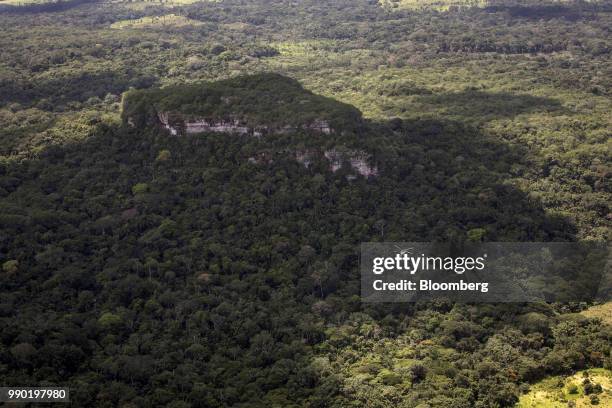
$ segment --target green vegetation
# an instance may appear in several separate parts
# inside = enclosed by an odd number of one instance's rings
[[[98,0],[0,0],[0,12],[5,12],[28,13],[47,12],[62,11],[87,3],[94,3]]]
[[[0,0],[0,5],[12,5],[16,6],[28,4],[40,4],[52,2],[52,0]]]
[[[600,319],[605,323],[612,326],[612,301],[604,304],[593,306],[581,312],[583,315],[589,318],[596,318]]]
[[[391,9],[391,10],[396,9],[432,9],[440,11],[447,11],[452,8],[483,7],[490,3],[488,0],[379,0],[381,6]]]
[[[528,8],[536,2],[521,0],[503,1],[495,0],[379,0],[380,5],[390,10],[400,10],[404,9],[415,10],[431,10],[444,11],[464,9],[475,7],[512,7],[518,8],[523,7]],[[573,3],[573,0],[557,0],[549,2],[549,4]],[[589,2],[600,2],[605,3],[605,1],[595,0],[586,0]]]
[[[589,370],[580,371],[569,377],[552,377],[535,384],[529,392],[520,398],[517,408],[564,408],[571,406],[578,408],[583,408],[595,406],[606,407],[612,405],[612,371],[604,369],[591,369]]]
[[[540,401],[587,401],[582,371],[588,370],[599,407],[607,404],[612,337],[609,305],[563,304],[494,305],[428,304],[363,305],[359,300],[358,247],[363,241],[543,241],[610,240],[612,70],[609,41],[610,2],[508,1],[480,7],[388,8],[369,0],[226,0],[222,2],[66,2],[29,6],[0,5],[0,372],[4,385],[55,384],[71,387],[72,405],[82,407],[409,407],[496,408]],[[254,123],[296,124],[311,119],[333,120],[338,129],[332,136],[300,131],[257,138],[239,135],[207,134],[173,137],[145,120],[160,109],[189,115],[244,116]],[[380,171],[376,178],[348,178],[349,167],[333,172],[319,153],[308,168],[296,161],[296,154],[333,148],[366,151]],[[143,119],[136,127],[124,126],[129,115]]]
[[[110,27],[115,29],[138,28],[155,28],[178,27],[195,26],[202,25],[202,22],[196,21],[183,16],[172,14],[167,14],[167,15],[144,17],[138,19],[128,20],[124,20],[113,23]]]
[[[253,126],[261,125],[279,128],[288,125],[297,127],[317,121],[327,121],[334,127],[345,131],[358,128],[361,122],[361,113],[355,108],[304,90],[296,80],[276,74],[261,74],[257,75],[240,77],[213,83],[169,86],[164,88],[140,91],[129,91],[124,95],[122,114],[125,121],[129,118],[134,125],[142,127],[160,112],[167,112],[195,118],[209,118],[213,120],[227,120],[237,118]]]

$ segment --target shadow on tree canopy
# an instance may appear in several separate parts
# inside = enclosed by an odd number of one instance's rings
[[[34,80],[11,79],[0,83],[0,106],[16,102],[28,106],[34,106],[44,110],[53,111],[59,111],[72,109],[71,104],[75,102],[82,103],[93,97],[102,98],[109,93],[119,95],[130,87],[139,88],[150,87],[157,83],[157,78],[142,73],[134,72],[129,68],[125,67],[119,70],[110,70],[102,72],[82,72],[72,75],[63,75],[56,77]]]
[[[57,0],[53,1],[34,3],[24,1],[20,4],[0,4],[0,13],[15,14],[40,13],[43,12],[61,12],[86,3],[96,3],[101,0]]]
[[[453,119],[470,123],[491,120],[512,118],[522,114],[534,112],[548,112],[560,114],[565,112],[559,101],[555,99],[524,94],[518,95],[505,92],[488,92],[474,89],[451,93],[438,93],[426,95],[419,95],[415,101],[423,106],[423,111],[427,112],[429,107],[433,110]]]
[[[0,251],[11,263],[8,276],[0,281],[4,378],[7,386],[51,381],[77,388],[72,401],[81,406],[129,403],[160,406],[186,401],[200,407],[294,405],[326,406],[362,398],[347,391],[340,373],[336,373],[324,362],[341,353],[355,335],[363,341],[391,339],[410,326],[417,333],[439,330],[428,322],[411,324],[408,318],[418,309],[411,305],[364,307],[359,302],[358,243],[368,241],[441,241],[465,236],[478,228],[481,239],[494,241],[573,240],[575,228],[565,219],[548,215],[540,203],[509,183],[512,173],[526,165],[522,148],[496,140],[473,127],[452,120],[395,121],[368,124],[363,134],[334,136],[317,134],[273,135],[261,139],[236,135],[206,134],[175,138],[162,131],[100,125],[95,135],[83,142],[49,148],[35,160],[1,165],[2,189]],[[444,326],[448,345],[472,354],[484,353],[485,341],[525,310],[515,305]],[[332,172],[322,157],[307,168],[295,161],[295,151],[332,146],[338,142],[370,153],[380,169],[379,177],[347,179],[345,171]],[[434,97],[430,101],[466,115],[487,105],[484,101],[475,108],[463,105],[472,94],[499,105],[491,114],[508,116],[533,109],[556,107],[555,101],[467,93]],[[513,384],[503,367],[478,367],[485,377],[500,375],[502,385]],[[531,318],[537,331],[547,336],[546,307]],[[409,372],[413,384],[427,380],[428,368],[417,367]],[[481,382],[492,390],[478,395],[515,395]],[[450,310],[452,305],[429,305],[432,315]],[[264,152],[270,160],[254,163],[248,159]],[[461,360],[467,369],[476,370],[473,362]],[[99,387],[109,386],[116,392],[102,393]],[[479,386],[465,378],[468,389]],[[378,374],[382,368],[362,368]],[[396,378],[385,377],[384,381],[397,384]],[[482,315],[489,316],[488,324],[482,325]]]

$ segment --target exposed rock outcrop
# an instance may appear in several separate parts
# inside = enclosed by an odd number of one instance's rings
[[[341,169],[344,162],[347,162],[354,171],[365,177],[378,176],[378,170],[376,166],[369,164],[370,155],[362,151],[343,151],[335,149],[324,151],[324,155],[330,163],[330,169],[335,172]]]
[[[248,158],[248,162],[252,164],[259,165],[268,165],[273,163],[273,159],[271,155],[270,154],[265,152],[262,152]]]
[[[243,134],[258,137],[268,134],[293,133],[302,130],[331,134],[332,129],[329,123],[324,120],[316,120],[310,123],[306,123],[298,127],[294,126],[273,127],[264,125],[258,126],[250,126],[246,121],[235,118],[223,120],[216,119],[196,118],[186,117],[179,113],[159,112],[157,116],[160,125],[167,130],[174,136],[211,132],[233,134]]]
[[[173,135],[192,134],[207,132],[213,132],[239,134],[252,134],[256,135],[261,132],[249,127],[244,123],[236,119],[230,120],[187,119],[183,118],[181,114],[173,114],[166,112],[162,112],[157,115],[161,125]]]
[[[332,172],[336,172],[342,169],[345,164],[349,166],[355,172],[367,178],[377,176],[379,173],[377,166],[370,164],[371,158],[369,154],[363,151],[335,149],[331,149],[323,152],[323,156],[328,162],[329,168]],[[295,159],[306,168],[309,168],[317,158],[317,153],[310,150],[295,151]],[[346,177],[353,179],[350,175]]]
[[[313,152],[309,151],[296,151],[295,154],[295,158],[297,162],[301,164],[306,168],[310,168],[310,167],[313,163],[315,158],[314,157]]]

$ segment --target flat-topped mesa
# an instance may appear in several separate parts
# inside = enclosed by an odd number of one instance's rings
[[[132,90],[124,93],[122,116],[125,124],[136,127],[159,126],[166,129],[173,135],[181,135],[211,132],[242,134],[257,136],[275,133],[289,133],[301,131],[329,134],[337,132],[354,132],[363,126],[362,114],[355,107],[306,91],[296,80],[276,74],[259,74],[215,82],[187,85],[180,85],[144,90]]]

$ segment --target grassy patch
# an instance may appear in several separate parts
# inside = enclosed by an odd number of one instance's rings
[[[161,2],[159,1],[134,1],[118,0],[114,0],[110,3],[116,4],[120,4],[129,8],[138,10],[153,6],[161,6],[170,8],[172,7],[176,7],[198,3],[221,3],[223,0],[165,0]],[[10,1],[17,1],[15,0],[7,0]]]
[[[441,11],[446,11],[453,7],[485,7],[490,2],[487,0],[379,0],[379,2],[383,7],[391,9],[409,9],[413,10],[424,9],[431,9]]]
[[[595,306],[581,312],[581,314],[587,317],[592,318],[598,318],[602,320],[606,324],[612,325],[612,301],[604,304]]]
[[[172,14],[166,14],[168,15],[144,17],[138,19],[124,20],[116,22],[111,25],[111,28],[116,29],[131,29],[154,28],[177,27],[185,27],[202,25],[203,23],[183,16]]]
[[[576,408],[587,407],[593,406],[591,402],[591,397],[585,393],[584,381],[586,372],[591,384],[597,384],[601,385],[602,391],[596,394],[599,401],[598,407],[607,407],[612,406],[612,371],[604,369],[591,369],[589,370],[581,371],[569,377],[565,377],[557,376],[548,378],[534,385],[530,392],[520,397],[517,408],[567,408],[570,401],[574,403]]]

